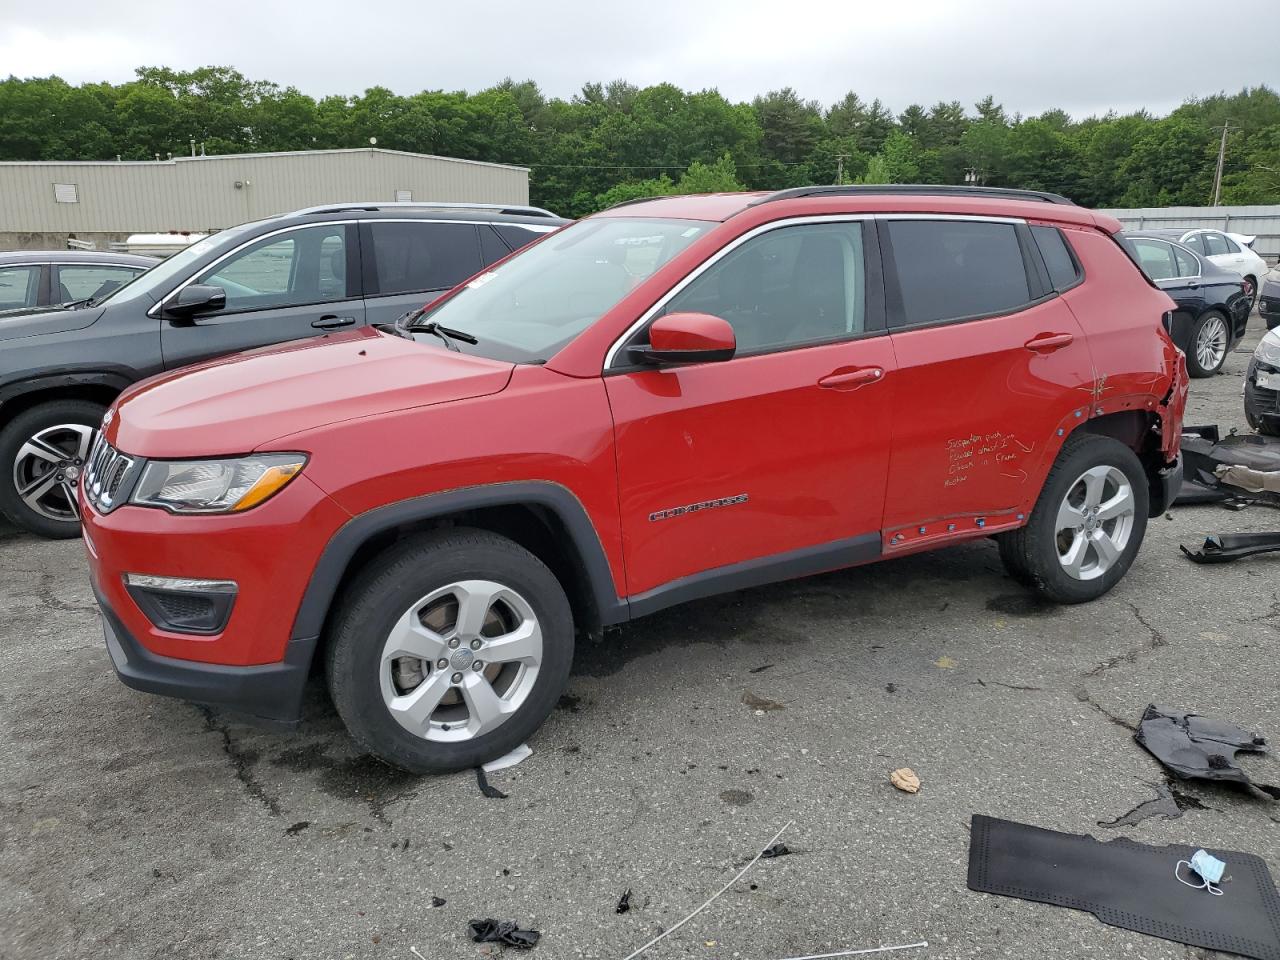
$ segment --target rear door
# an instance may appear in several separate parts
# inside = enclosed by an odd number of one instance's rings
[[[480,270],[483,264],[478,224],[471,222],[420,220],[372,220],[361,223],[362,248],[364,252],[363,274],[366,294],[366,313],[369,323],[392,323],[402,315],[423,305]]]
[[[1053,287],[1078,283],[1068,249],[1058,253],[1060,280],[1053,282],[1029,226],[1011,218],[886,216],[879,221],[891,337],[898,367],[893,387],[895,423],[885,514],[886,551],[1016,525],[1019,508],[1035,500],[1047,469],[1046,446],[1066,419],[1089,404],[1094,382],[1092,361],[1081,327]]]
[[[328,222],[276,231],[233,250],[182,284],[198,283],[222,288],[226,294],[225,307],[187,318],[166,317],[162,325],[162,354],[167,369],[218,355],[357,327],[366,322],[359,280],[359,243],[355,223]]]

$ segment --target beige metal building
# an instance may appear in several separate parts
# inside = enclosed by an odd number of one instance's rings
[[[408,200],[528,204],[528,168],[373,148],[172,158],[164,161],[0,162],[0,250],[64,248],[69,237],[105,249],[132,233],[180,231],[207,232],[298,208],[331,202]]]

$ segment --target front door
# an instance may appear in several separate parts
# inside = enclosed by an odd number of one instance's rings
[[[211,265],[190,281],[222,288],[227,295],[224,308],[184,318],[166,317],[162,324],[162,353],[166,368],[179,367],[202,359],[251,348],[360,327],[366,322],[360,290],[358,238],[354,224],[327,223],[281,231],[251,242]]]
[[[604,379],[614,419],[628,593],[636,613],[718,589],[746,586],[868,559],[878,554],[892,415],[889,399],[895,364],[884,326],[878,251],[868,222],[828,221],[770,227],[745,239],[678,286],[654,313],[700,312],[722,317],[733,326],[738,346],[733,360],[657,370],[629,366],[624,348]],[[642,328],[630,342],[647,341]]]
[[[1076,409],[1088,413],[1095,378],[1085,335],[1065,301],[1055,295],[1030,229],[1012,220],[965,218],[887,218],[880,222],[891,335],[899,367],[894,386],[896,420],[885,517],[888,548],[951,539],[1003,524],[1017,525],[1016,509],[1035,500],[1049,463],[1045,447]]]

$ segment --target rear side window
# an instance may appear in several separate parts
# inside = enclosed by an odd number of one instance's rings
[[[450,288],[478,271],[482,266],[478,234],[474,223],[410,222],[385,222],[373,221],[368,227],[372,242],[376,267],[376,294],[381,295],[411,293]]]
[[[516,224],[495,224],[494,228],[513,251],[517,250],[539,238],[547,232],[546,230],[537,230]]]
[[[1148,239],[1133,239],[1131,243],[1141,268],[1153,280],[1168,280],[1178,276],[1178,268],[1174,255],[1175,245],[1164,241]]]
[[[1031,231],[1043,257],[1054,290],[1062,291],[1074,285],[1081,277],[1080,269],[1071,252],[1067,242],[1061,231],[1054,227],[1042,226],[1032,226]]]
[[[968,221],[901,220],[887,222],[894,265],[902,306],[899,324],[908,325],[980,317],[1008,312],[1031,302],[1027,273],[1014,224]]]
[[[58,269],[58,286],[55,296],[55,302],[64,303],[89,298],[101,298],[126,283],[138,274],[142,268],[131,268],[120,266],[84,264],[86,265],[61,265]]]
[[[1225,255],[1229,252],[1227,247],[1226,238],[1216,233],[1207,233],[1202,235],[1209,256]]]
[[[1207,255],[1203,234],[1194,234],[1180,241],[1185,245],[1201,256]]]
[[[1175,257],[1177,263],[1178,273],[1179,277],[1195,277],[1200,275],[1201,269],[1198,261],[1190,252],[1176,246],[1173,248]]]
[[[1223,235],[1221,238],[1229,253],[1240,253],[1242,248],[1229,237]]]
[[[511,251],[498,235],[495,230],[493,225],[479,225],[482,259],[486,266],[508,256]]]
[[[0,311],[29,308],[36,306],[41,269],[39,265],[25,265],[13,267],[0,267]]]

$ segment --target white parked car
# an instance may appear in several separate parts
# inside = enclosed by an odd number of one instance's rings
[[[1212,229],[1197,228],[1193,229],[1167,229],[1143,231],[1144,235],[1164,237],[1181,243],[1212,262],[1242,278],[1251,308],[1256,301],[1260,284],[1269,269],[1268,265],[1249,245],[1256,238]]]

